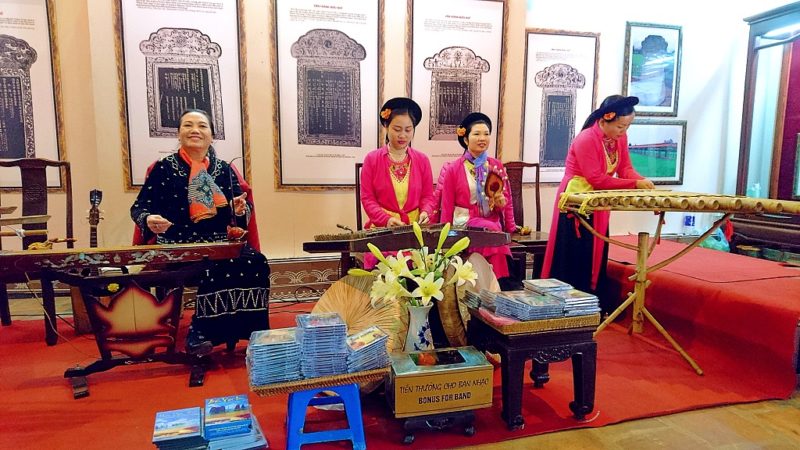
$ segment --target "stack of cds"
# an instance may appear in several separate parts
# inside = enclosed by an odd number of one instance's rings
[[[377,326],[372,326],[347,338],[347,344],[349,351],[347,358],[347,369],[349,373],[375,369],[388,366],[391,362],[389,358],[386,346],[388,335]]]
[[[152,442],[161,450],[174,450],[205,449],[207,446],[207,441],[203,438],[202,419],[202,410],[198,407],[177,410],[161,411],[156,413],[155,423]]]
[[[562,317],[564,308],[564,301],[555,297],[547,295],[542,295],[526,290],[519,290],[515,291],[505,291],[497,293],[496,300],[496,314],[517,319],[523,321],[546,319]]]
[[[599,301],[595,295],[575,289],[569,289],[551,292],[550,295],[560,298],[564,301],[564,315],[568,317],[594,314],[600,312]]]
[[[300,344],[301,362],[301,371],[304,377],[309,378],[347,373],[347,362],[348,348],[346,342],[346,325],[337,313],[325,313],[323,314],[303,314],[296,316],[297,330],[297,340]]]
[[[245,394],[211,398],[205,399],[203,434],[206,439],[211,440],[250,433],[252,429],[252,416],[250,408],[249,400]]]
[[[497,293],[489,291],[485,289],[481,289],[479,296],[480,298],[480,303],[481,307],[485,308],[495,313],[496,308],[495,304],[495,300]]]
[[[522,280],[525,288],[526,289],[541,294],[546,294],[563,290],[571,289],[574,287],[569,284],[554,278],[549,278],[545,279]]]
[[[300,370],[300,346],[296,339],[296,328],[291,328],[255,331],[251,334],[246,353],[246,363],[250,379],[250,385],[259,386],[275,383],[298,380],[302,378]]]
[[[475,308],[476,309],[480,307],[481,303],[480,297],[478,293],[469,290],[465,290],[465,295],[462,301],[467,306],[471,308]]]

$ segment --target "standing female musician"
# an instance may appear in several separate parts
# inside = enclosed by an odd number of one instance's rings
[[[249,221],[251,208],[229,164],[217,158],[211,146],[213,135],[212,121],[208,113],[201,110],[191,109],[183,112],[179,121],[178,139],[180,143],[180,150],[156,162],[130,211],[132,219],[145,234],[155,234],[157,244],[227,241],[227,227],[234,223],[243,229]],[[201,355],[209,353],[214,346],[224,342],[233,345],[238,339],[248,339],[252,331],[269,328],[268,307],[270,269],[265,256],[246,245],[239,258],[216,262],[200,281],[197,294],[196,308],[186,341],[187,352]]]
[[[583,228],[573,214],[559,211],[558,199],[563,192],[574,193],[595,190],[624,189],[653,189],[654,184],[637,173],[632,166],[629,154],[626,131],[635,117],[634,107],[639,101],[637,97],[627,97],[613,95],[606,98],[598,109],[591,113],[570,146],[566,160],[565,174],[557,192],[555,209],[541,277],[554,277],[571,284],[577,289],[589,292],[598,292],[598,280],[604,280],[609,245]],[[599,233],[608,235],[609,211],[596,211],[587,219]],[[607,313],[610,308],[601,295],[601,306]]]
[[[414,136],[415,128],[420,122],[422,113],[418,104],[411,99],[400,97],[391,99],[384,104],[380,112],[380,121],[386,132],[386,145],[367,154],[364,160],[361,176],[361,200],[369,219],[365,227],[376,227],[407,225],[415,221],[421,224],[427,223],[433,209],[433,188],[431,166],[426,155],[412,148],[410,144]]]
[[[503,165],[498,159],[487,156],[492,128],[492,123],[488,116],[479,112],[473,112],[465,117],[457,129],[457,138],[459,143],[465,150],[461,157],[445,165],[439,178],[441,185],[441,202],[440,223],[450,222],[455,226],[475,226],[497,231],[514,232],[515,227],[510,189]],[[510,249],[507,245],[498,247],[470,248],[469,252],[479,252],[492,264],[493,270],[498,279],[508,277],[509,273],[507,257],[511,255]],[[484,192],[487,177],[495,173],[502,181],[502,188],[493,194]]]

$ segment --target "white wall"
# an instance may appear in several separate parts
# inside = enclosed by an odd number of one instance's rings
[[[600,51],[598,77],[598,103],[608,95],[621,93],[623,72],[626,21],[682,26],[683,35],[682,56],[677,119],[687,121],[686,150],[683,185],[659,187],[690,192],[734,194],[738,157],[748,30],[743,18],[792,2],[781,0],[762,0],[750,2],[675,0],[668,2],[621,0],[613,2],[578,0],[563,2],[528,0],[526,27],[595,32],[600,32]],[[653,231],[656,224],[655,215],[642,213],[614,213],[611,222],[611,234],[620,234]],[[668,213],[664,232],[679,232],[682,218],[680,213]],[[697,218],[699,226],[710,224],[712,214],[700,214]],[[544,190],[544,198],[551,202],[555,194],[555,185]],[[542,217],[549,225],[551,217]]]
[[[526,0],[508,0],[507,57],[505,62],[506,94],[503,100],[503,160],[519,159],[519,131],[521,124],[525,27],[600,32],[599,98],[621,91],[625,21],[633,21],[682,25],[684,35],[678,118],[688,120],[686,166],[682,190],[704,192],[732,192],[739,138],[747,30],[742,18],[787,3],[775,0],[761,0],[745,5],[727,1],[677,0],[670,2],[619,0],[613,3],[594,0],[552,1],[531,0],[526,26]],[[104,191],[104,218],[99,227],[100,246],[129,245],[133,226],[128,212],[136,194],[124,190],[120,112],[118,65],[115,49],[113,0],[67,0],[55,2],[60,55],[67,158],[72,162],[77,246],[87,246],[88,226],[85,216],[88,205],[88,189],[99,188]],[[271,11],[268,0],[243,0],[246,36],[248,103],[253,185],[263,249],[271,258],[305,256],[301,244],[319,233],[335,231],[335,223],[354,224],[354,191],[277,192],[274,188],[274,137],[272,108],[270,31]],[[406,0],[385,0],[385,50],[384,98],[404,95]],[[654,216],[642,213],[614,214],[611,232],[620,233],[653,230]],[[549,228],[556,187],[548,185],[544,191],[543,227]],[[533,189],[525,188],[526,206],[531,205]],[[678,231],[680,220],[670,220],[668,231]],[[532,223],[533,207],[526,208],[526,223]]]

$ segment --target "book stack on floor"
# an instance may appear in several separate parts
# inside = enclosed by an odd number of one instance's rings
[[[505,291],[497,293],[495,301],[496,305],[496,314],[524,321],[547,319],[562,317],[564,314],[564,300],[548,295],[539,294],[526,290],[517,290],[515,291]]]
[[[251,412],[249,401],[246,395],[233,395],[235,396],[219,397],[206,399],[204,413],[204,435],[209,442],[208,448],[212,450],[227,449],[243,450],[269,448],[267,442],[255,416]]]
[[[346,340],[346,325],[337,313],[324,313],[322,314],[303,314],[296,316],[297,329],[296,334],[300,346],[302,375],[307,378],[311,378],[348,373],[347,359],[348,351]]]
[[[202,412],[200,407],[193,407],[178,410],[160,411],[156,413],[155,423],[152,442],[161,450],[174,450],[207,449],[207,441],[203,438],[202,427]]]
[[[268,442],[256,417],[252,414],[249,402],[246,395],[227,396],[206,399],[204,408],[197,407],[178,410],[157,412],[153,438],[153,443],[161,450],[199,450],[203,449],[216,450],[252,450],[269,448]]]
[[[298,380],[302,378],[300,370],[300,347],[296,339],[296,328],[283,328],[277,329],[255,331],[251,334],[246,353],[246,364],[251,386],[261,386],[274,383]]]
[[[372,326],[350,336],[346,340],[349,352],[347,359],[347,366],[350,373],[381,368],[387,366],[391,363],[386,346],[388,335],[380,328],[376,326]]]

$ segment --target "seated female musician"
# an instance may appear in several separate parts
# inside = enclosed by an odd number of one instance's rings
[[[441,185],[441,196],[440,223],[450,222],[455,226],[472,226],[511,233],[516,227],[514,220],[510,188],[503,165],[499,160],[488,156],[492,124],[488,116],[478,112],[473,112],[466,116],[457,129],[457,140],[465,150],[461,157],[446,164],[443,168],[439,178]],[[470,248],[469,252],[479,252],[491,263],[495,274],[499,280],[508,277],[509,273],[507,257],[511,255],[510,249],[507,245],[498,247]],[[494,193],[484,192],[487,177],[497,175],[502,182],[502,187]]]
[[[589,292],[599,292],[598,281],[604,282],[608,250],[608,244],[601,239],[593,237],[588,230],[583,229],[572,213],[559,211],[558,201],[562,192],[575,193],[596,190],[623,189],[653,189],[654,184],[637,173],[632,166],[629,154],[626,131],[635,117],[634,107],[639,101],[637,97],[627,97],[613,95],[606,98],[599,107],[589,115],[581,131],[574,139],[568,151],[564,176],[557,191],[555,209],[541,277],[553,277],[566,282],[581,290]],[[601,234],[608,235],[609,211],[596,211],[587,220]],[[611,307],[601,294],[601,306],[607,313]]]
[[[410,147],[416,127],[420,123],[422,113],[418,104],[411,99],[401,97],[388,100],[381,109],[379,119],[386,132],[386,145],[370,152],[365,157],[361,174],[361,201],[369,219],[364,228],[408,225],[415,221],[421,224],[427,223],[433,209],[433,188],[431,167],[427,155]]]
[[[154,164],[131,210],[131,218],[145,234],[155,235],[157,244],[212,242],[227,241],[227,228],[232,225],[244,228],[248,222],[251,208],[230,165],[216,156],[212,146],[213,126],[209,113],[201,110],[191,109],[183,112],[179,122],[178,137],[180,149]],[[231,347],[238,339],[248,339],[252,331],[269,329],[268,304],[270,283],[269,278],[270,269],[265,256],[246,245],[239,258],[216,262],[199,281],[195,313],[187,337],[186,348],[188,352],[200,355],[210,353],[214,345],[228,343]]]

